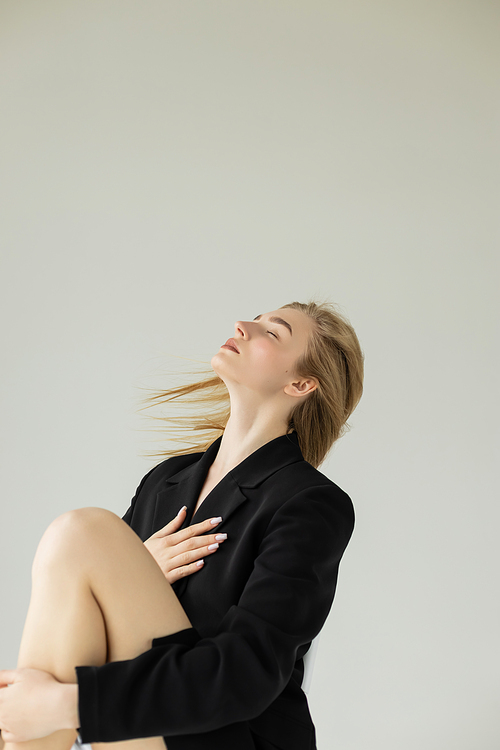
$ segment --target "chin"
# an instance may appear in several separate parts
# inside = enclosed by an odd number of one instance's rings
[[[228,359],[222,355],[219,352],[213,356],[210,362],[212,368],[217,376],[227,385],[229,379],[231,381],[231,375],[235,376],[230,365],[228,367]]]
[[[225,370],[224,365],[223,359],[220,355],[220,352],[217,352],[212,358],[210,362],[212,368],[219,377],[221,376],[220,370]]]

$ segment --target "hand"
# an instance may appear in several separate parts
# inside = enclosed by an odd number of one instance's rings
[[[60,683],[50,673],[36,669],[23,668],[25,669],[0,670],[0,727],[4,742],[23,742],[47,736],[61,729],[78,727],[78,720],[76,710],[78,686]],[[71,699],[73,697],[75,717],[70,718]]]
[[[156,561],[170,584],[200,570],[203,566],[203,557],[216,552],[218,547],[210,550],[209,545],[222,543],[227,535],[208,534],[204,533],[215,528],[221,520],[209,519],[176,532],[185,520],[186,507],[184,506],[175,518],[143,543]],[[197,565],[197,561],[202,563]]]

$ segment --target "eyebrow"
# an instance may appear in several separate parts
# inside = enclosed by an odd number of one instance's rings
[[[289,331],[291,336],[292,335],[293,335],[292,329],[290,324],[288,322],[281,318],[276,316],[271,316],[268,321],[285,326]],[[254,318],[254,322],[258,320],[262,317],[261,313]]]

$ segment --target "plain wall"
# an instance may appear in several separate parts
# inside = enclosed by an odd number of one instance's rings
[[[337,302],[353,322],[366,356],[365,394],[351,421],[352,427],[321,469],[353,498],[357,517],[355,533],[343,559],[335,602],[321,638],[309,701],[322,750],[498,750],[500,707],[498,489],[493,463],[498,454],[498,272],[500,5],[484,1],[339,2],[116,0],[3,0],[0,7],[1,462],[1,668],[14,667],[30,592],[30,564],[44,528],[69,508],[98,504],[123,515],[141,478],[155,462],[141,455],[162,443],[136,411],[143,386],[165,382],[163,373],[190,365],[169,355],[208,361],[233,331],[234,322],[312,296]]]

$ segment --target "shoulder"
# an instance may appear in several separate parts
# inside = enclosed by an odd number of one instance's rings
[[[274,506],[273,510],[274,522],[279,522],[286,517],[298,519],[310,526],[321,528],[326,532],[334,530],[347,543],[351,536],[355,525],[355,513],[353,503],[349,495],[339,486],[323,473],[304,460],[284,467],[267,479],[265,491],[268,499]]]
[[[162,485],[167,480],[197,461],[204,453],[196,452],[198,453],[184,454],[167,458],[161,461],[150,469],[143,477],[136,491],[136,495],[146,489],[153,489],[157,486]]]
[[[287,496],[291,499],[297,496],[308,496],[310,500],[322,504],[336,504],[350,508],[354,514],[353,504],[349,494],[322,472],[314,467],[306,461],[302,460],[284,467],[275,473],[268,481],[275,489],[287,487]]]
[[[168,457],[154,466],[150,473],[154,473],[163,478],[168,478],[174,475],[188,466],[198,461],[203,454],[203,452],[196,452]]]

